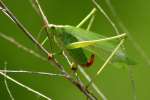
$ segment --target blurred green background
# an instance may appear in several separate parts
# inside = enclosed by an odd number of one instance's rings
[[[150,81],[149,77],[150,73],[150,61],[144,58],[141,54],[145,53],[149,58],[150,54],[149,52],[150,50],[149,42],[150,42],[149,36],[150,30],[149,31],[150,21],[150,0],[111,0],[112,3],[118,15],[125,25],[129,31],[131,36],[137,44],[145,51],[139,52],[138,53],[137,48],[133,47],[133,42],[131,42],[128,38],[125,44],[127,51],[132,58],[137,61],[137,65],[133,66],[133,77],[135,81],[136,86],[136,90],[137,100],[150,100]],[[12,77],[26,85],[32,87],[32,88],[41,92],[55,100],[84,100],[86,99],[82,93],[75,87],[71,83],[64,79],[56,76],[49,77],[45,76],[24,74],[19,73],[15,74],[8,74]],[[40,0],[42,7],[50,22],[56,24],[63,24],[76,25],[89,13],[93,6],[90,0]],[[101,75],[97,78],[95,82],[100,89],[105,95],[109,100],[133,100],[133,95],[131,86],[131,82],[129,78],[129,73],[127,68],[116,68],[108,65]],[[27,53],[13,45],[4,39],[0,38],[0,69],[4,69],[4,61],[8,61],[7,69],[39,71],[52,72],[56,73],[57,71],[54,67],[50,66],[47,62],[42,61],[39,59]],[[41,19],[34,10],[28,0],[3,0],[11,10],[17,17],[27,28],[35,37],[39,31],[41,27]],[[1,32],[9,36],[13,37],[19,42],[24,45],[37,51],[35,46],[23,33],[20,29],[16,26],[5,16],[1,12],[0,17],[0,32]],[[17,85],[10,81],[8,81],[9,86],[15,100],[44,100],[44,99],[36,95]],[[92,31],[103,34],[107,36],[114,35],[114,32],[111,26],[102,14],[97,14],[97,16],[93,26],[92,27]],[[10,100],[9,96],[6,90],[2,76],[0,76],[0,100]],[[105,0],[97,0],[101,5],[110,17],[117,23],[116,18],[111,16],[112,14],[106,4]],[[95,65],[91,68],[87,69],[86,70],[90,76],[94,75],[99,67]],[[102,63],[95,63],[100,65]]]

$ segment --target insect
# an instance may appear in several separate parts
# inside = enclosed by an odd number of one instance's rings
[[[116,45],[111,42],[110,41],[110,40],[119,39],[119,38],[121,39],[126,36],[126,33],[111,37],[106,37],[101,35],[97,33],[91,32],[81,28],[68,25],[58,25],[50,24],[48,23],[47,27],[48,33],[47,35],[51,46],[56,45],[58,45],[61,51],[63,51],[71,61],[73,63],[71,64],[80,65],[83,67],[89,67],[93,64],[95,56],[96,55],[100,55],[101,57],[101,53],[103,57],[103,53],[99,52],[101,51],[104,51],[105,53],[109,53],[113,51],[113,49]],[[114,58],[118,59],[115,61],[121,61],[126,63],[127,61],[126,56],[120,49],[117,54],[116,52],[116,57]],[[92,53],[90,57],[87,57],[83,50],[84,48]],[[96,10],[97,9],[93,9],[92,12],[93,13],[90,13],[88,18],[84,21],[84,23],[93,15]],[[42,16],[45,16],[44,13],[41,12],[41,8],[40,8],[37,3],[37,6]],[[38,42],[34,40],[35,39],[32,39],[36,42]],[[52,49],[54,48],[52,47],[51,47]],[[42,17],[44,18],[46,17]],[[44,44],[43,42],[42,44]],[[50,56],[49,58],[51,58]],[[11,17],[11,14],[10,15]],[[101,44],[98,44],[99,43]]]
[[[104,48],[107,52],[109,49],[109,47],[114,47],[114,45],[110,42],[108,41],[113,40],[118,38],[122,38],[126,36],[126,34],[125,33],[117,36],[109,37],[105,37],[97,33],[92,32],[84,30],[85,29],[77,28],[72,26],[66,25],[55,25],[51,24],[47,27],[49,27],[48,31],[49,31],[48,37],[50,41],[53,41],[51,45],[58,45],[61,50],[64,51],[64,52],[71,61],[72,62],[75,64],[78,64],[83,67],[89,67],[93,64],[95,56],[95,51],[91,52],[91,56],[89,57],[87,57],[83,50],[83,48],[89,47],[90,49],[90,46],[98,45],[96,44],[102,42],[108,46],[104,46],[100,49]],[[117,55],[119,60],[120,58],[121,60],[121,56],[119,59],[119,52]],[[124,53],[122,52],[120,51],[120,53]]]
[[[86,21],[91,18],[91,23],[92,25],[92,19],[94,19],[95,13],[97,10],[97,6],[95,3],[96,8],[93,9],[83,21],[81,21],[79,25],[76,27],[68,25],[58,25],[50,24],[47,19],[47,18],[44,14],[44,13],[41,9],[40,5],[37,0],[33,0],[33,3],[36,10],[39,13],[43,20],[45,28],[47,29],[47,35],[46,39],[42,42],[42,46],[44,44],[46,40],[49,40],[49,42],[51,46],[51,51],[52,53],[56,53],[54,49],[56,45],[59,47],[60,51],[63,51],[66,56],[68,57],[74,67],[74,65],[79,65],[83,67],[89,67],[93,64],[95,56],[99,55],[101,58],[106,55],[109,55],[113,50],[116,46],[116,44],[112,43],[113,42],[109,40],[119,40],[123,39],[126,35],[125,33],[115,36],[110,37],[106,37],[94,32],[93,32],[80,28]],[[128,63],[128,58],[122,50],[119,50],[115,55],[114,60],[117,61],[121,62]],[[86,55],[84,51],[84,49],[91,52],[91,54],[88,58]],[[88,30],[89,29],[91,25],[89,24],[88,26]],[[51,58],[50,56],[47,58]]]

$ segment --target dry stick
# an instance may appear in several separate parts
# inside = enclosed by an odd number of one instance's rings
[[[93,88],[98,94],[100,97],[101,95],[102,100],[107,100],[106,96],[104,95],[96,85],[93,81],[92,84],[91,84]],[[86,80],[87,79],[90,83],[91,81],[91,77],[87,74],[83,68],[79,66],[79,69],[81,73],[82,73]]]
[[[28,48],[24,46],[18,42],[13,38],[6,35],[0,32],[0,37],[1,37],[9,42],[19,48],[32,55],[44,61],[47,61],[47,59],[43,57],[31,49]],[[51,75],[56,76],[65,76],[62,74],[55,74],[53,73],[39,72],[28,71],[22,70],[0,70],[2,72],[7,73],[5,72],[9,73],[7,72],[12,73],[22,73],[37,74],[46,75],[53,76]]]
[[[150,58],[146,55],[144,51],[139,44],[135,41],[131,35],[131,34],[123,23],[122,21],[118,16],[113,6],[110,1],[111,0],[105,0],[107,5],[108,5],[109,8],[112,13],[112,14],[116,19],[121,29],[128,34],[129,39],[133,45],[136,49],[146,61],[149,66],[150,66]],[[135,100],[137,100],[136,92],[136,88],[133,76],[132,74],[134,73],[132,72],[133,70],[131,65],[128,69],[129,71],[129,77],[131,80],[132,88],[134,99]]]
[[[24,88],[27,89],[27,90],[32,92],[48,100],[52,100],[52,99],[48,97],[37,91],[36,91],[29,87],[19,82],[7,75],[0,71],[0,74],[11,81]]]
[[[20,71],[16,70],[0,70],[0,72],[14,73],[23,73],[36,74],[44,75],[48,75],[51,76],[56,74],[51,73],[41,72],[35,72],[31,71],[33,72],[29,71],[21,70]],[[72,80],[70,76],[66,75],[59,74],[61,75],[57,74],[56,75],[57,76],[63,76],[67,79],[74,83],[80,90],[81,88],[83,92],[85,89],[82,85],[79,85],[79,83],[75,81]],[[38,57],[34,54],[30,52],[32,50],[28,49],[23,49],[26,48],[25,46],[21,45],[21,48],[19,45],[20,48],[30,54],[31,54],[40,59],[43,59],[40,57]],[[11,43],[17,46],[19,46],[15,44],[17,43],[18,45],[18,42],[17,41],[13,42],[15,41],[12,42],[10,39],[9,40],[7,36],[3,34],[6,38],[3,39],[5,39]],[[87,93],[89,92],[85,92],[83,93]]]
[[[67,61],[70,66],[72,66],[72,64],[69,59],[67,55],[63,52],[63,55]],[[83,87],[87,92],[88,93],[92,96],[93,96],[92,99],[94,97],[94,99],[97,99],[94,95],[94,94],[90,92],[87,88],[86,89],[84,85]],[[84,70],[84,69],[79,66],[78,65],[80,72],[84,72],[84,73],[81,74],[86,75]],[[73,73],[76,75],[77,81],[78,81],[82,84],[83,84],[79,77],[78,78],[77,73]],[[85,78],[88,77],[89,78],[88,74],[87,76],[84,76]],[[99,90],[96,91],[98,91],[103,95]],[[103,98],[103,96],[101,97]],[[97,89],[98,89],[98,88],[97,87]],[[88,100],[88,97],[87,98]],[[105,99],[103,99],[103,100],[104,100]]]
[[[34,71],[20,70],[0,70],[0,72],[7,73],[21,73],[34,74],[44,75],[51,76],[57,76],[64,77],[64,75],[62,74],[58,74],[45,72],[38,72]]]
[[[81,81],[77,80],[74,80],[70,78],[72,77],[68,78],[68,80],[69,80],[79,88],[90,100],[94,100],[97,98],[87,90]],[[38,8],[36,9],[35,7],[36,11],[40,12],[39,13],[41,17],[42,15],[42,19],[44,23],[44,26],[48,26],[46,28],[47,35],[49,32],[48,31],[48,27],[49,23],[46,16],[45,15],[38,1],[39,0],[31,0],[33,1],[33,5],[34,5]],[[65,58],[66,58],[66,55],[63,54]],[[92,12],[96,12],[95,11],[93,8],[94,11]],[[67,59],[68,61],[68,58]]]
[[[9,95],[11,99],[11,100],[15,100],[9,88],[6,77],[4,77],[4,82]],[[7,69],[7,62],[4,62],[4,68],[5,66],[4,70],[6,71]],[[6,72],[4,74],[7,75]]]

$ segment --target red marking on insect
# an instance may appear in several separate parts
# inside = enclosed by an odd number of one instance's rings
[[[87,68],[91,66],[94,62],[95,56],[96,55],[92,54],[89,60],[88,60],[86,64],[82,64],[83,67],[87,67]]]

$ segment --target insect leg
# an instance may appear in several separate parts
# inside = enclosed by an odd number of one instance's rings
[[[123,43],[124,43],[125,39],[122,39],[116,47],[105,61],[103,64],[99,69],[96,74],[89,83],[86,87],[88,88],[93,82],[98,75],[100,75],[103,70],[108,64],[111,60],[115,54],[120,48]]]
[[[85,22],[87,22],[88,19],[96,12],[96,8],[93,8],[91,12],[79,23],[76,27],[78,28],[82,26]]]
[[[95,13],[94,13],[91,18],[88,25],[86,30],[89,31],[92,26],[93,23],[95,19]]]

